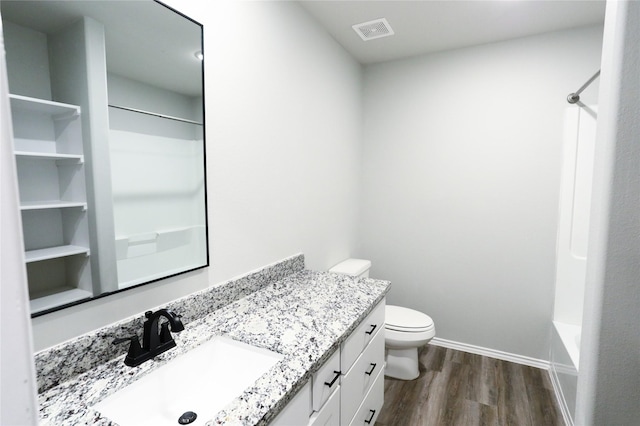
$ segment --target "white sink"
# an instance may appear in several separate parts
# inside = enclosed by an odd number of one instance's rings
[[[178,419],[187,411],[195,412],[198,416],[192,425],[203,425],[213,417],[245,389],[283,358],[281,354],[258,348],[225,337],[217,336],[206,343],[180,356],[105,399],[93,407],[103,415],[120,426],[165,425],[178,425]]]

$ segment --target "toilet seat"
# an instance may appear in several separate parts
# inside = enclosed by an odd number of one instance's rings
[[[397,326],[389,325],[385,324],[385,329],[393,331],[395,331],[407,333],[418,333],[427,332],[434,329],[434,326],[432,325],[428,327],[412,328]]]
[[[428,332],[434,329],[434,322],[428,315],[408,308],[391,305],[386,305],[385,316],[385,329],[401,332],[416,333]]]

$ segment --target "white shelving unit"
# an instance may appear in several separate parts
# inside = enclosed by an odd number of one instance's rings
[[[92,297],[92,290],[89,257],[89,238],[82,135],[80,118],[81,110],[78,106],[18,95],[10,95],[14,132],[15,152],[18,175],[28,278],[32,314],[61,305]]]

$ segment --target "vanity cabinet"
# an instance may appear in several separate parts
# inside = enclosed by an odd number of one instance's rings
[[[366,426],[374,424],[384,402],[384,323],[385,301],[383,299],[344,342],[341,346],[317,372],[313,374],[311,381],[296,396],[272,423],[272,425],[281,426],[304,424],[311,426],[358,425]],[[300,407],[306,401],[309,414],[304,420],[300,414]],[[298,412],[298,418],[291,417],[292,412]],[[295,403],[299,408],[292,408]]]
[[[65,304],[92,297],[89,257],[89,235],[87,217],[87,203],[84,168],[84,159],[79,106],[17,95],[10,95],[14,135],[14,145],[18,178],[27,271],[32,314]]]

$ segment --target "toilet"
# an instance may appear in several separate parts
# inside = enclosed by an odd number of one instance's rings
[[[419,375],[418,349],[428,343],[435,335],[435,327],[432,319],[424,313],[407,308],[393,305],[385,305],[385,359],[386,363],[385,376],[403,380],[415,380]],[[348,259],[332,267],[329,271],[337,273],[360,277],[368,277],[371,264],[370,260],[356,259]]]

